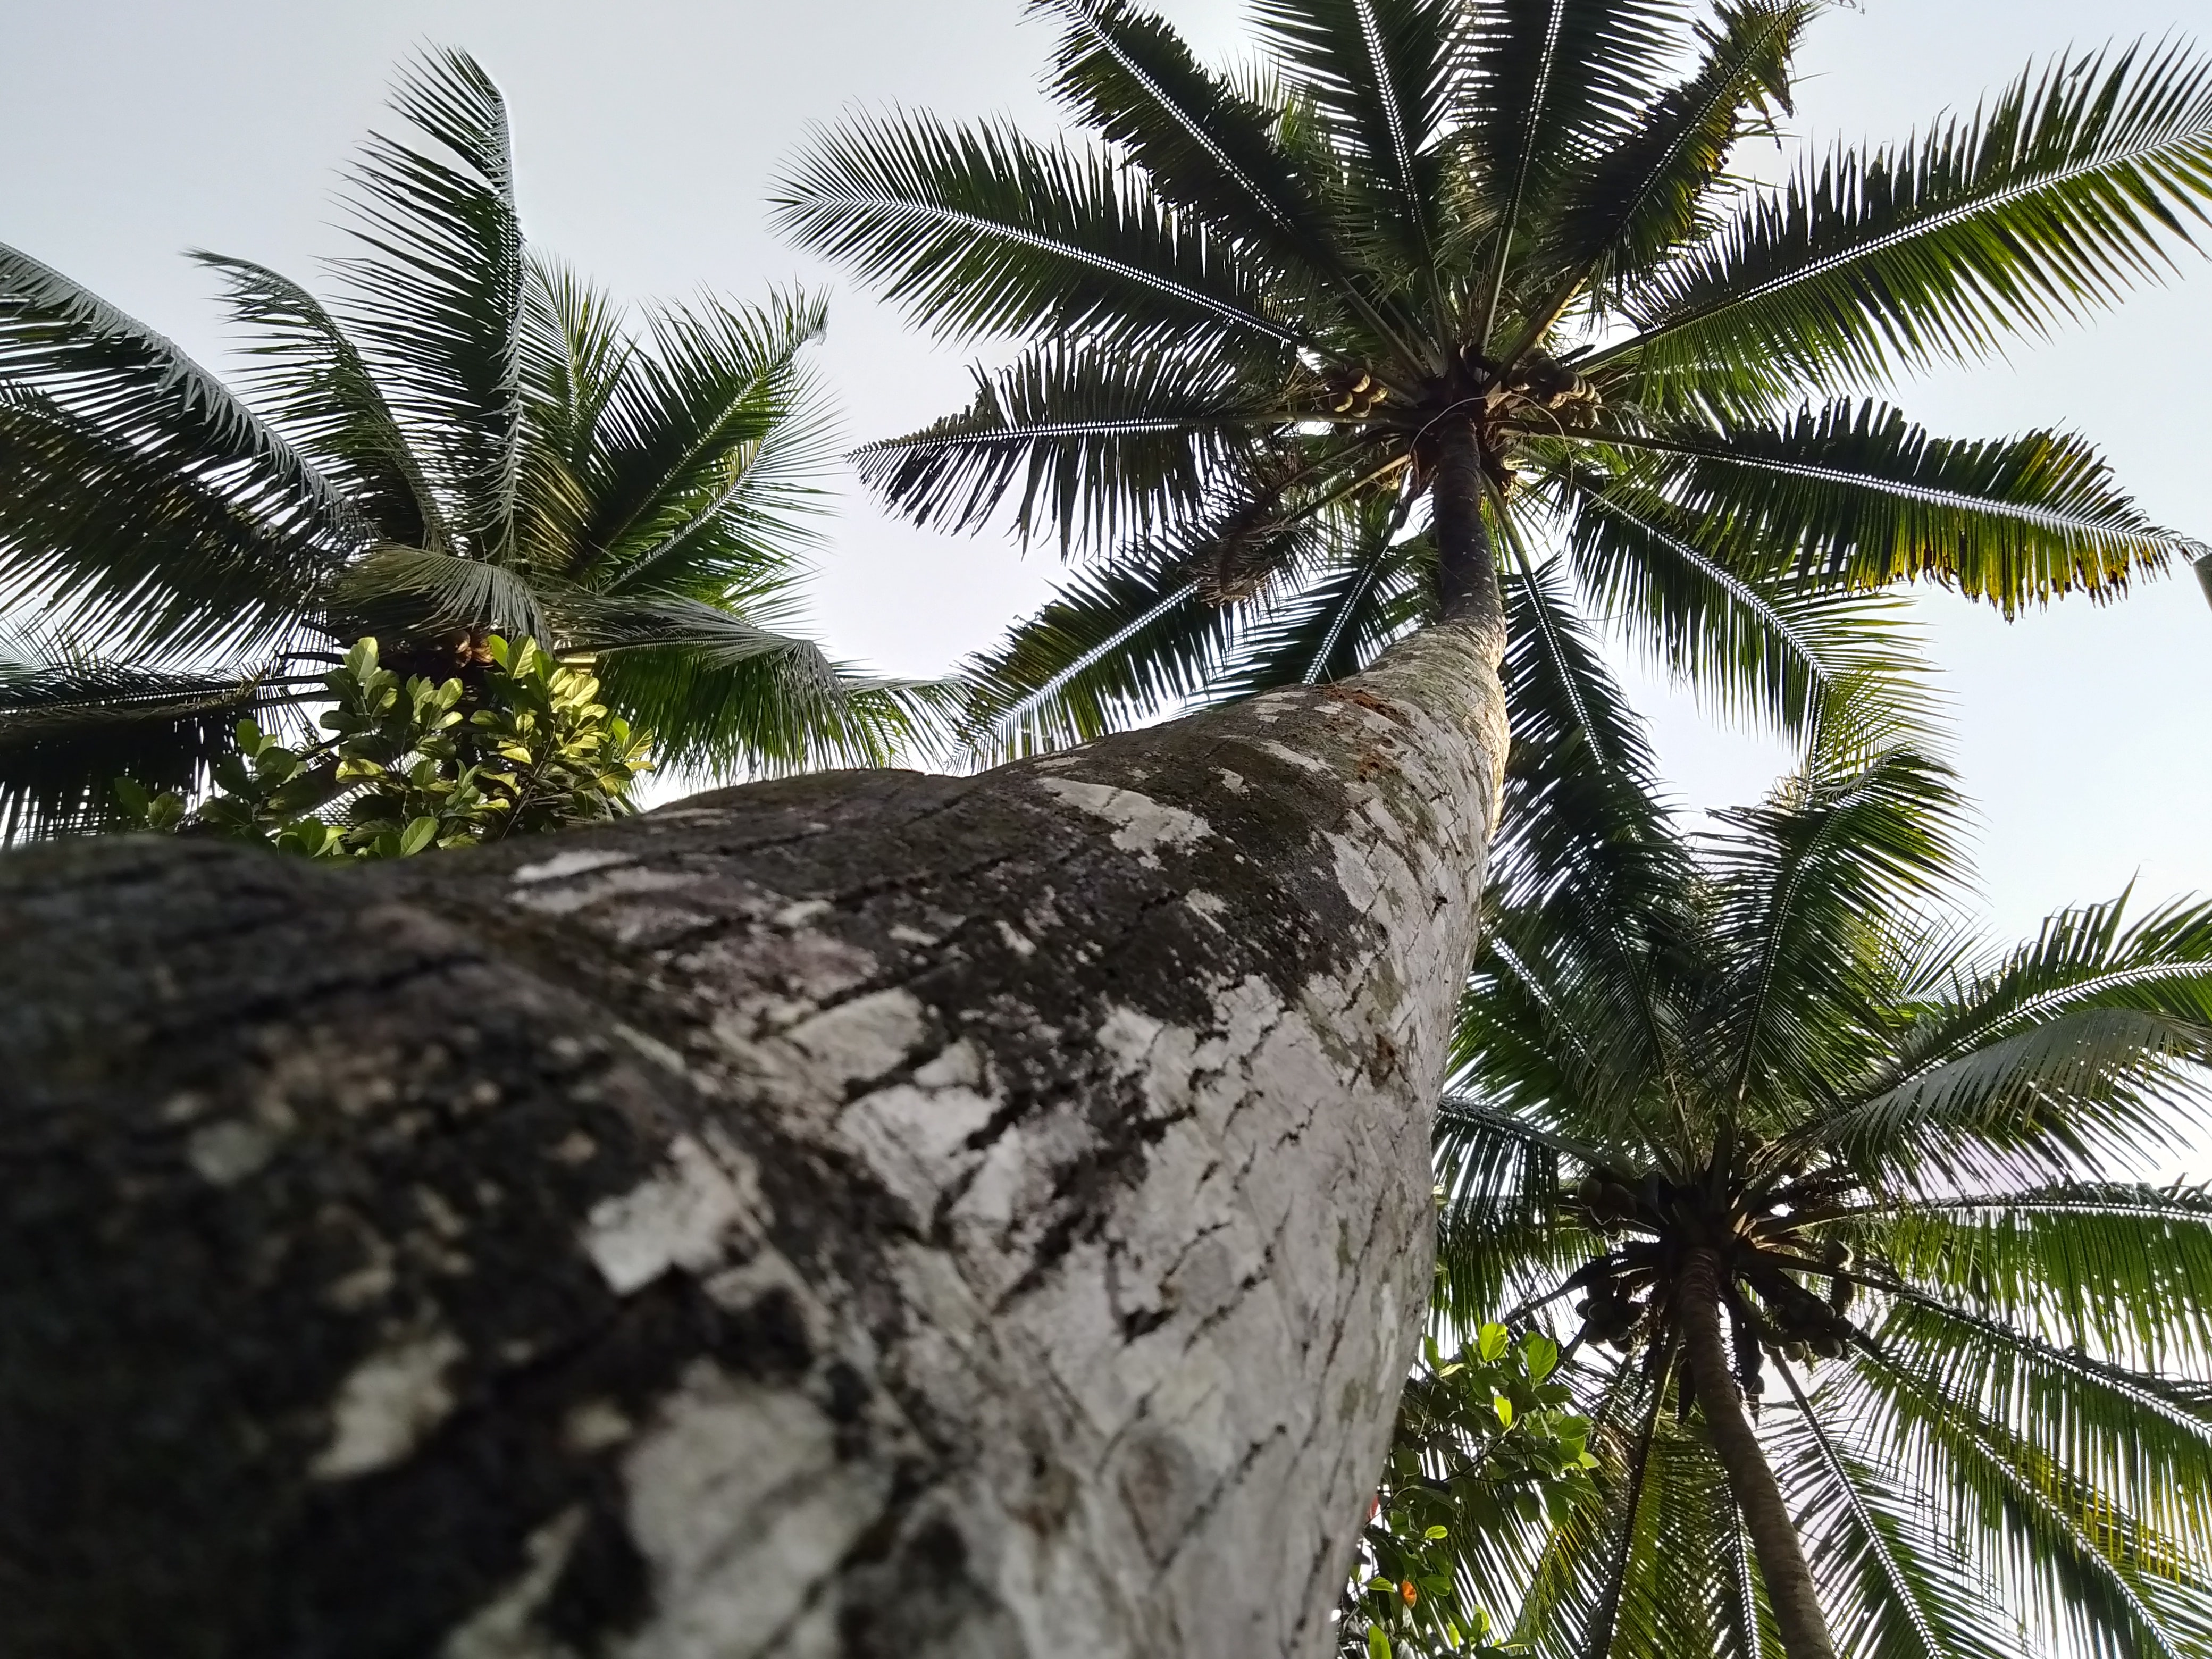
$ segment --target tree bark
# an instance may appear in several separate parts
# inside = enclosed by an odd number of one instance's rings
[[[1834,1651],[1796,1529],[1739,1398],[1722,1334],[1720,1314],[1721,1267],[1713,1249],[1698,1249],[1689,1251],[1677,1286],[1686,1356],[1698,1403],[1751,1540],[1784,1648],[1791,1659],[1834,1659]]]
[[[466,853],[341,870],[218,845],[134,839],[44,847],[0,860],[0,1651],[36,1658],[498,1659],[1316,1655],[1373,1486],[1431,1274],[1428,1120],[1467,961],[1505,747],[1494,625],[1431,628],[1354,682],[1285,692],[972,778],[845,773],[707,794],[617,826]]]

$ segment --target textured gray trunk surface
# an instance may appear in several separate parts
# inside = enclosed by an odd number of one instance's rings
[[[1467,958],[1504,743],[1491,634],[1435,628],[1358,682],[1284,694],[969,779],[855,773],[722,792],[614,828],[477,853],[343,871],[212,846],[134,841],[42,848],[1,860],[0,1650],[12,1655],[363,1656],[1316,1656],[1367,1502],[1431,1273],[1427,1119]]]

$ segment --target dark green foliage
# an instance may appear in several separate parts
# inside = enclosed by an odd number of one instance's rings
[[[1516,1342],[1504,1326],[1490,1324],[1458,1353],[1447,1357],[1429,1341],[1424,1366],[1407,1382],[1395,1425],[1391,1451],[1340,1614],[1340,1650],[1346,1659],[1455,1653],[1472,1656],[1497,1654],[1488,1611],[1463,1595],[1459,1561],[1510,1525],[1562,1521],[1592,1496],[1589,1421],[1565,1410],[1572,1392],[1555,1378],[1559,1351],[1547,1337],[1531,1332]]]
[[[397,857],[610,818],[627,811],[633,781],[649,767],[652,740],[598,701],[599,684],[587,670],[558,664],[527,639],[514,645],[494,635],[468,679],[400,678],[380,665],[377,641],[362,638],[325,682],[331,706],[319,722],[331,737],[295,747],[245,720],[234,730],[235,748],[212,763],[216,793],[192,810],[176,792],[154,793],[128,777],[115,783],[116,799],[139,825],[155,830],[210,834],[313,856]]]
[[[339,295],[329,307],[289,278],[244,259],[196,255],[222,283],[248,365],[228,386],[161,337],[27,255],[0,246],[0,602],[23,624],[18,665],[0,667],[0,829],[13,836],[115,823],[118,773],[166,789],[199,787],[241,714],[266,724],[353,639],[374,634],[404,672],[441,683],[489,632],[535,639],[565,659],[593,655],[610,706],[657,732],[672,764],[738,775],[886,759],[932,720],[932,688],[860,680],[789,631],[831,434],[804,352],[823,323],[820,301],[794,295],[752,308],[711,300],[649,310],[640,326],[569,271],[529,252],[517,216],[504,102],[480,67],[460,52],[430,51],[402,78],[393,100],[405,134],[370,139],[348,192],[358,254],[338,263]]]

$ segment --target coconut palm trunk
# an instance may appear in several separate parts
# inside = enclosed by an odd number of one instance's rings
[[[1293,690],[970,778],[884,772],[799,778],[705,796],[605,830],[343,872],[216,844],[118,839],[38,847],[0,861],[0,1135],[12,1198],[0,1211],[0,1650],[21,1654],[627,1655],[1317,1655],[1370,1496],[1431,1276],[1430,1118],[1469,955],[1504,744],[1494,621],[1431,628],[1357,682]]]
[[[1800,1540],[1776,1480],[1743,1409],[1721,1328],[1721,1288],[1725,1278],[1716,1251],[1701,1247],[1688,1251],[1674,1289],[1689,1374],[1717,1456],[1725,1471],[1755,1555],[1784,1651],[1790,1659],[1834,1659],[1834,1650]]]
[[[1478,431],[1471,420],[1454,420],[1443,428],[1432,486],[1434,533],[1437,543],[1439,612],[1448,616],[1498,616],[1500,605],[1495,557],[1482,516],[1485,477]]]

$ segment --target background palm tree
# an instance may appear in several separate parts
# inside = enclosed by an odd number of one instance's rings
[[[652,310],[638,330],[599,291],[526,247],[516,210],[505,107],[494,82],[464,53],[431,51],[402,76],[392,104],[412,132],[372,138],[351,179],[356,256],[338,263],[342,296],[330,309],[289,278],[240,258],[196,255],[222,278],[251,362],[234,392],[159,336],[28,256],[0,246],[0,599],[14,624],[0,665],[0,822],[11,830],[102,820],[118,772],[155,788],[192,785],[240,715],[307,696],[357,635],[380,635],[388,665],[440,678],[480,665],[487,632],[535,635],[564,654],[595,656],[609,702],[658,736],[665,762],[707,771],[781,770],[831,761],[879,764],[913,728],[919,689],[857,679],[788,630],[832,430],[802,353],[823,320],[820,300],[794,295],[750,308],[712,300]]]
[[[1030,342],[960,416],[861,451],[864,472],[918,522],[973,527],[1010,501],[1020,531],[1109,557],[976,665],[967,735],[987,755],[1078,740],[1190,696],[1332,678],[1451,605],[1481,605],[1501,563],[1516,634],[1559,635],[1577,605],[1596,611],[1728,708],[1761,710],[1796,730],[1837,683],[1890,665],[1880,612],[1844,597],[1923,575],[2010,611],[2073,590],[2106,597],[2191,544],[2144,520],[2081,439],[2052,431],[1984,442],[1936,439],[1865,392],[1936,360],[1973,359],[2111,301],[2185,240],[2212,183],[2212,72],[2178,46],[2062,59],[1904,146],[1823,155],[1780,187],[1753,187],[1729,167],[1741,141],[1776,131],[1814,0],[1675,6],[1647,0],[1259,0],[1257,64],[1225,75],[1201,67],[1166,22],[1116,0],[1036,0],[1066,27],[1051,86],[1092,144],[1034,142],[1000,123],[957,127],[912,112],[848,125],[792,173],[778,211],[803,245],[853,264],[939,335]],[[1532,575],[1550,549],[1567,557],[1557,582]]]
[[[1601,1425],[1598,1492],[1564,1521],[1471,1535],[1459,1556],[1469,1603],[1520,1612],[1517,1636],[1544,1655],[1953,1655],[2203,1653],[2212,1630],[2212,1191],[2142,1184],[2141,1171],[2212,1121],[2212,905],[2174,906],[2129,923],[2120,902],[2064,912],[2012,951],[1978,946],[1942,912],[1963,872],[1954,841],[1959,803],[1946,769],[1894,725],[1832,720],[1800,773],[1703,838],[1680,835],[1655,793],[1648,745],[1614,693],[1592,715],[1613,737],[1595,766],[1573,752],[1522,757],[1525,790],[1556,789],[1540,819],[1551,842],[1494,874],[1497,911],[1462,1011],[1455,1077],[1439,1115],[1441,1320],[1464,1328],[1508,1305],[1567,1346],[1582,1406]]]

